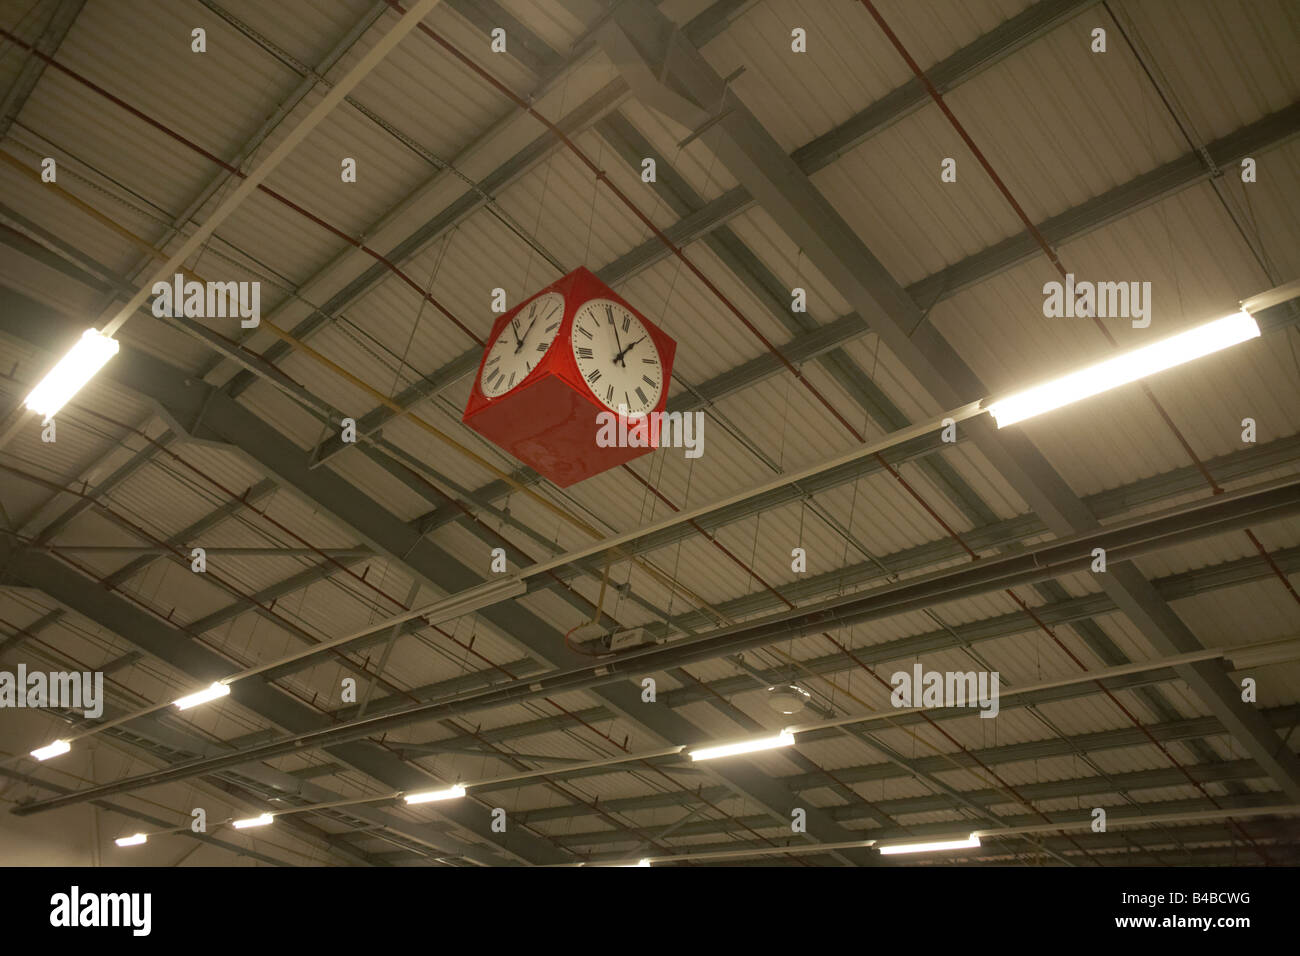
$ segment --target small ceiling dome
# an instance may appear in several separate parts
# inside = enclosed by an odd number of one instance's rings
[[[804,709],[811,697],[810,693],[802,687],[796,684],[786,684],[768,687],[768,704],[776,712],[785,715],[791,715],[799,712]]]

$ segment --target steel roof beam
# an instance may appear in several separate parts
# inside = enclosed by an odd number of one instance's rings
[[[1079,824],[1071,828],[1070,835],[1041,834],[1045,846],[1068,856],[1087,857],[1090,862],[1122,866],[1169,866],[1171,855],[1184,865],[1258,865],[1261,859],[1222,821],[1176,825],[1151,824],[1145,829],[1135,829],[1135,818],[1126,816],[1127,826],[1095,835]],[[1268,847],[1270,862],[1285,865],[1300,862],[1300,852],[1289,841],[1296,829],[1295,816],[1252,817],[1247,822],[1251,836]],[[816,854],[811,851],[797,855],[784,852],[744,859],[722,858],[711,861],[692,861],[688,854],[712,852],[734,853],[738,846],[733,840],[682,846],[683,865],[759,866],[796,865],[799,860],[816,860]],[[992,865],[1025,865],[1022,859],[1013,858],[1013,850],[991,835],[982,847],[958,852],[923,853],[911,858],[915,862],[927,860],[950,865],[994,861]],[[954,822],[930,824],[891,834],[893,839],[951,835],[961,828]],[[1243,810],[1278,805],[1276,794],[1268,802],[1248,797],[1223,802],[1226,808]],[[1183,811],[1204,812],[1209,820],[1212,813],[1204,807],[1190,807],[1178,800],[1153,805],[1171,813]],[[629,851],[623,850],[592,855],[592,864],[628,859]],[[858,831],[858,839],[886,839],[884,832]],[[1063,813],[1057,817],[1062,822],[1084,823],[1076,813],[1068,821]],[[1039,818],[1023,816],[1026,827],[1042,822]],[[1070,840],[1081,842],[1088,840],[1082,850]],[[668,866],[671,862],[656,862],[654,866]],[[1188,844],[1215,844],[1198,848]]]
[[[828,201],[723,80],[672,23],[645,0],[625,0],[602,27],[597,37],[640,99],[692,130],[717,117],[701,138],[859,314],[863,315],[903,366],[942,408],[956,408],[991,393]],[[1101,526],[1046,459],[1018,429],[999,430],[988,420],[974,418],[963,427],[986,457],[1055,534],[1062,537],[1097,529]],[[1237,688],[1213,665],[1193,663],[1179,666],[1181,676],[1291,799],[1300,800],[1300,760],[1286,749],[1254,709],[1242,704]],[[1201,649],[1201,643],[1129,561],[1112,563],[1098,581],[1159,653],[1172,655]]]
[[[70,610],[99,624],[201,684],[226,676],[232,668],[231,662],[119,595],[96,586],[94,582],[49,555],[30,550],[18,552],[9,539],[0,539],[0,564],[8,568],[12,579],[39,589]],[[291,733],[312,731],[331,725],[329,718],[276,687],[260,681],[242,681],[232,687],[230,698]],[[333,756],[396,789],[427,789],[433,781],[421,770],[401,761],[374,743],[359,740],[326,749]],[[517,828],[502,841],[506,851],[534,862],[560,862],[564,859],[553,847]],[[468,844],[444,833],[439,841],[453,853],[491,866],[505,862],[494,847]],[[447,805],[443,814],[471,832],[482,829],[488,815],[479,809]]]
[[[443,744],[454,749],[476,743],[498,743],[523,740],[552,732],[563,727],[558,718],[544,718],[480,731],[477,737],[461,736],[425,741],[419,745],[432,753]],[[1004,710],[1074,701],[1089,697],[1099,691],[1094,685],[1078,684],[1049,689],[1011,698],[1002,704]],[[1110,679],[1105,684],[1112,691],[1134,690],[1175,680],[1176,676],[1171,668],[1159,667],[1138,674]],[[1072,753],[1069,740],[1053,737],[1023,745],[1016,745],[1023,757],[1010,759],[1037,759],[1032,755],[1044,747],[1066,747],[1065,753]],[[1269,711],[1269,720],[1276,728],[1289,728],[1297,723],[1295,712],[1285,708],[1276,708]],[[939,722],[970,717],[969,709],[947,708],[927,713],[930,719]],[[590,708],[574,712],[577,717],[589,723],[610,719],[611,713],[601,708]],[[1228,733],[1215,717],[1193,719],[1214,722],[1198,726],[1209,736]],[[905,714],[894,718],[894,723],[900,727],[924,725],[926,721],[917,714]],[[668,699],[669,706],[682,706],[711,691],[701,690],[689,699],[680,696]],[[810,731],[803,739],[814,742],[834,737],[829,730]],[[790,776],[785,779],[788,785],[803,788],[812,778]],[[1101,735],[1138,733],[1142,731],[1123,729],[1099,732]],[[1145,737],[1129,740],[1126,736],[1118,746],[1148,742]],[[854,775],[866,769],[846,768],[847,782],[854,782]],[[574,776],[587,776],[604,771],[573,771]],[[963,765],[968,758],[956,752],[952,758]],[[1054,751],[1043,751],[1043,756],[1056,755]],[[945,758],[934,758],[950,764]]]
[[[1066,799],[1081,799],[1190,786],[1186,777],[1178,768],[1168,767],[1152,770],[1115,774],[1108,778],[1097,775],[1018,785],[1015,790],[1026,800],[1033,802]],[[1222,763],[1189,765],[1184,769],[1201,784],[1266,779],[1264,772],[1250,759]],[[922,796],[882,800],[876,806],[891,815],[905,817],[913,814],[951,812],[958,809],[946,796],[927,794]],[[559,834],[555,838],[568,847],[622,843],[629,838],[624,834],[608,830]],[[1016,804],[1004,790],[995,787],[958,791],[964,800],[985,809]],[[684,824],[677,832],[682,837],[701,837],[731,832],[724,824],[709,819]],[[869,809],[857,802],[827,807],[829,814],[843,822],[858,823],[871,817]],[[970,829],[982,829],[977,820],[967,819],[943,824],[933,824],[933,830],[940,833],[961,825]],[[884,829],[902,836],[921,836],[925,832],[905,825],[893,824]],[[1279,801],[1277,791],[1253,794],[1267,804]],[[740,818],[757,829],[767,826],[759,817]],[[608,808],[618,806],[624,812],[634,812],[621,801],[609,801]],[[1108,816],[1132,807],[1121,804],[1108,809]],[[998,823],[1010,827],[1017,825],[1007,817],[998,817]],[[868,834],[875,838],[879,831],[873,827]],[[528,816],[533,823],[541,822],[537,816]],[[1213,806],[1201,798],[1201,802],[1207,809]],[[824,782],[819,788],[829,788]]]
[[[1041,0],[951,55],[934,68],[934,77],[942,89],[954,88],[1095,4],[1098,0]],[[809,172],[822,168],[876,133],[921,108],[929,100],[923,86],[913,78],[828,133],[805,144],[792,155]],[[393,398],[397,404],[406,408],[424,399],[443,385],[475,370],[482,351],[473,347],[423,380],[415,383]],[[652,240],[597,272],[601,279],[612,287],[667,254],[657,239]],[[730,0],[720,0],[683,27],[683,32],[695,46],[708,41],[738,13],[738,5]],[[708,206],[710,222],[694,224],[688,238],[697,238],[753,203],[742,188],[736,188]],[[411,252],[434,239],[465,213],[461,208],[466,202],[477,206],[477,199],[468,193],[401,245]],[[544,153],[535,153],[548,133],[488,176],[483,183],[508,182],[516,176],[520,162],[529,163]],[[357,419],[359,434],[368,434],[393,417],[392,410],[381,406]],[[347,449],[341,442],[329,439],[319,449],[322,460]],[[591,19],[597,8],[582,0],[583,6],[574,13],[581,19]],[[322,310],[327,313],[343,307],[344,301],[328,303]],[[383,278],[379,271],[371,269],[367,283]],[[675,241],[688,241],[673,229],[666,230]],[[772,373],[782,370],[778,362],[769,370],[765,361],[760,367]],[[725,215],[714,207],[725,199]],[[598,120],[606,111],[593,115],[591,122]]]
[[[819,327],[810,314],[790,311],[787,288],[728,226],[720,226],[702,240],[725,267],[745,285],[772,317],[796,337]],[[619,113],[605,118],[595,127],[628,165],[637,166],[643,156],[654,156],[661,166],[654,190],[678,216],[686,216],[703,206],[703,199],[638,130]],[[817,361],[832,379],[886,432],[901,430],[912,423],[883,390],[843,349],[837,348],[819,355]],[[928,454],[918,458],[915,465],[975,529],[997,523],[997,515],[942,454]],[[1080,620],[1072,627],[1105,664],[1116,664],[1128,660],[1095,620]],[[1145,688],[1140,695],[1159,718],[1167,719],[1178,713],[1156,688]],[[1058,582],[1042,582],[1034,588],[1044,600],[1060,600],[1068,595]],[[814,516],[832,524],[814,500],[808,503]],[[1193,744],[1197,761],[1211,760],[1213,754]],[[794,494],[808,489],[802,484],[786,490]],[[949,542],[960,557],[964,552],[950,537]],[[854,314],[865,328],[866,323]]]
[[[29,55],[18,71],[0,103],[0,138],[6,136],[42,75],[47,61],[35,55]],[[54,56],[84,5],[85,0],[55,0],[51,8],[42,33],[35,43],[36,50],[47,56]]]
[[[1203,487],[1203,476],[1191,465],[1087,496],[1085,503],[1100,520],[1116,517],[1137,506],[1196,491]],[[1260,475],[1300,456],[1300,436],[1291,436],[1205,461],[1206,468],[1222,483]],[[880,567],[866,560],[828,574],[811,576],[782,586],[782,592],[796,602],[831,593],[845,583],[860,584],[881,579]],[[1046,530],[1037,516],[1028,513],[969,531],[963,537],[978,550],[1001,548]],[[964,553],[950,538],[939,538],[918,546],[878,557],[895,570],[915,570]],[[745,501],[698,522],[710,533],[728,523],[800,498],[799,491],[793,487]],[[261,604],[277,599],[339,572],[338,563],[325,561],[251,595]],[[803,491],[812,494],[881,470],[878,463],[868,459],[801,485]],[[741,616],[785,606],[770,594],[758,591],[719,605],[730,616]],[[669,546],[695,532],[683,525],[649,537],[628,548],[631,553],[644,554]],[[246,612],[248,605],[238,600],[192,623],[191,629],[202,633]],[[895,465],[941,446],[936,436],[929,436],[903,447],[890,457]],[[556,573],[567,582],[581,573],[600,573],[602,564],[594,558]],[[713,623],[703,612],[688,612],[673,619],[673,625],[691,629]],[[441,525],[442,510],[437,508],[410,524],[419,530]],[[392,461],[376,454],[369,456],[386,466]],[[352,648],[357,651],[370,643],[362,639]],[[208,516],[224,513],[224,505]],[[338,562],[350,566],[358,562],[347,560]],[[1278,315],[1289,317],[1290,313],[1278,309]]]
[[[1118,562],[1231,531],[1251,523],[1280,520],[1300,511],[1299,479],[1244,493],[1224,496],[1022,553],[943,571],[873,591],[842,596],[823,604],[740,624],[703,636],[596,662],[569,653],[563,669],[453,699],[418,704],[396,712],[312,731],[300,732],[200,764],[145,775],[79,792],[75,797],[46,801],[20,812],[39,812],[85,799],[177,779],[255,759],[358,740],[423,721],[447,719],[571,691],[590,690],[626,714],[640,698],[635,677],[711,659],[778,640],[865,623],[926,607],[938,600],[955,600],[1077,572],[1090,566],[1093,548],[1101,546]],[[663,739],[691,744],[708,739],[683,720],[675,729],[665,721]],[[143,373],[120,355],[114,369],[139,384]],[[1113,679],[1087,672],[1053,686]],[[732,766],[713,770],[739,789]],[[658,721],[675,714],[671,709],[655,707],[651,716]],[[1227,680],[1221,653],[1210,661]],[[1145,670],[1164,666],[1154,660],[1138,667]],[[772,814],[784,824],[784,814]],[[516,604],[513,611],[529,613]]]
[[[1015,615],[1008,615],[1008,625],[1011,631],[1023,630],[1023,625],[1021,628],[1017,628],[1017,619],[1015,619]],[[824,666],[831,667],[835,666],[835,662],[811,662],[811,666],[818,667]],[[753,607],[746,607],[745,613],[753,613]],[[741,684],[735,688],[731,688],[731,691],[736,691],[736,689],[744,689]],[[946,635],[940,635],[940,639],[946,642]],[[926,640],[926,636],[918,636],[921,641]],[[1067,620],[1068,618],[1062,615],[1061,620]],[[1256,461],[1257,465],[1263,459],[1257,459]],[[1259,454],[1264,453],[1265,449],[1261,449]],[[874,568],[871,569],[873,575],[875,571]],[[832,575],[836,578],[839,578],[839,575]],[[801,594],[801,597],[806,597],[806,594]],[[832,585],[836,583],[836,581],[831,581]],[[1286,557],[1283,556],[1283,561],[1286,561]],[[802,583],[801,585],[796,585],[796,587],[802,587]],[[286,671],[292,670],[290,666]],[[839,671],[839,666],[834,668]],[[1124,489],[1116,489],[1120,491]],[[738,608],[734,610],[742,610]],[[913,649],[915,650],[915,644]]]
[[[1022,633],[1038,626],[1019,612],[1012,612],[956,625],[953,629],[928,631],[857,649],[854,653],[868,666]],[[1274,572],[1261,557],[1252,556],[1174,575],[1154,581],[1159,593],[1169,601],[1268,578]],[[1103,591],[1095,594],[1049,602],[1035,607],[1035,613],[1049,626],[1066,624],[1115,611],[1115,604]],[[381,698],[371,703],[376,714],[405,705],[412,699],[426,701],[496,683],[481,673],[407,690],[404,698]],[[750,678],[739,675],[709,681],[705,686],[661,690],[658,700],[670,707],[681,707],[719,695],[726,697],[752,688]],[[547,718],[480,732],[478,738],[450,738],[447,744],[503,741],[543,733],[563,726],[570,718]],[[837,653],[801,661],[802,667],[815,674],[828,676],[848,672],[857,666]],[[740,597],[719,607],[731,617],[748,617],[773,609],[777,603],[770,599],[760,605]],[[1273,553],[1273,561],[1285,574],[1300,571],[1300,547]],[[815,580],[821,591],[799,595],[803,599],[840,590],[833,571]],[[508,671],[521,677],[539,672],[541,665],[531,659],[505,665]],[[612,714],[601,707],[577,713],[587,723],[610,719]],[[334,712],[335,719],[346,720],[355,715],[355,707],[346,707]],[[378,631],[373,639],[363,639],[352,646],[354,651],[384,638]],[[277,677],[301,669],[293,664],[269,673]],[[766,674],[775,683],[785,671],[777,667]],[[439,741],[429,741],[427,745],[435,748]],[[1061,699],[1050,695],[1045,700]]]
[[[245,848],[209,834],[194,833],[187,828],[180,835],[227,851],[239,856],[246,857],[278,867],[289,867],[293,864],[250,848]],[[137,809],[119,805],[107,800],[93,800],[90,804],[103,810],[162,829],[171,829],[175,824]],[[17,781],[59,795],[64,795],[74,792],[68,788],[49,782],[0,766],[0,777]]]
[[[556,147],[552,135],[548,132],[540,135],[507,162],[480,180],[451,204],[383,255],[386,260],[399,264],[413,256],[457,223],[486,204],[486,197],[504,188]],[[391,273],[382,263],[374,263],[361,271],[323,304],[293,326],[291,333],[303,341],[334,320],[335,315]],[[608,84],[562,118],[557,125],[568,134],[576,134],[615,107],[627,94],[626,85],[619,79]],[[384,224],[425,193],[447,173],[440,170],[409,198],[381,219]],[[240,370],[225,386],[229,394],[237,397],[257,379],[248,370]],[[261,354],[267,362],[274,363],[292,351],[294,346],[278,339]],[[359,254],[350,246],[307,284],[319,281],[340,267],[340,263]],[[427,379],[410,386],[422,395],[432,386]],[[512,113],[501,122],[511,121]],[[372,235],[379,227],[368,230]]]
[[[1192,152],[1038,224],[1038,229],[1060,245],[1205,180],[1206,175],[1200,153]],[[1040,251],[1030,238],[1018,234],[906,287],[911,299],[929,306],[1033,258]],[[1230,165],[1241,157],[1276,148],[1300,133],[1300,104],[1294,104],[1233,132],[1207,147],[1222,165]],[[691,411],[784,371],[781,361],[769,353],[763,353],[697,387],[699,397],[683,391],[671,397],[668,410]],[[865,319],[855,311],[798,334],[779,347],[792,364],[811,360],[866,335],[870,330]],[[603,281],[615,285],[669,254],[658,239],[651,239],[598,272]],[[482,352],[475,347],[426,377],[440,388],[475,369]],[[710,219],[707,228],[698,228],[688,237],[674,232],[716,205],[719,198],[664,232],[680,244],[707,236],[736,213]],[[1281,329],[1297,322],[1295,310],[1278,306],[1259,316],[1262,330]],[[513,491],[509,484],[495,479],[474,491],[475,499],[493,501]],[[379,408],[358,419],[359,432],[376,429],[392,417],[391,409]],[[406,406],[428,395],[419,382],[394,400]],[[521,469],[513,477],[526,484],[538,478],[530,469]],[[439,521],[452,520],[455,516],[445,511]]]
[[[106,733],[119,746],[139,749],[138,742],[144,741],[160,745],[171,753],[171,762],[216,755],[226,751],[228,746],[202,738],[152,716],[133,720]],[[299,774],[286,773],[261,763],[250,763],[233,771],[215,775],[247,788],[251,783],[263,791],[263,798],[297,799],[307,803],[328,803],[343,799],[343,795],[311,782]],[[402,835],[444,855],[455,855],[444,849],[448,842],[445,828],[393,816],[377,806],[357,806],[349,808],[349,813],[377,826]],[[111,720],[118,716],[117,710],[106,706],[102,719]],[[272,805],[262,809],[277,809]]]
[[[958,624],[953,629],[922,632],[855,652],[866,663],[876,663],[1012,635],[1035,629],[1037,625],[1018,611]],[[1261,556],[1250,556],[1156,580],[1154,584],[1163,598],[1170,601],[1269,578],[1274,573]],[[838,569],[783,587],[784,594],[797,602],[812,600],[882,578],[878,567],[868,561],[843,569]],[[1050,600],[1035,607],[1035,613],[1048,625],[1071,624],[1117,610],[1114,601],[1102,591],[1091,595]],[[675,706],[707,699],[714,694],[729,695],[747,690],[750,682],[743,675],[709,681],[707,688],[685,688],[663,691],[659,699]],[[717,608],[727,616],[740,619],[786,607],[769,594],[757,592],[720,603]],[[904,570],[919,570],[940,560],[925,545],[884,556],[884,561]],[[830,675],[850,671],[855,665],[837,653],[803,661],[801,665],[816,674]],[[1275,551],[1270,558],[1285,574],[1300,571],[1300,548]],[[681,617],[681,624],[689,629],[714,623],[700,611]],[[438,693],[438,685],[409,689],[411,696],[422,700]],[[773,682],[783,676],[779,667],[767,674]],[[1258,463],[1265,472],[1272,467],[1266,458]],[[592,712],[591,719],[605,719],[610,715]],[[534,722],[538,727],[546,726],[546,720]]]
[[[194,439],[220,442],[241,450],[283,487],[290,488],[325,509],[371,547],[398,560],[436,588],[451,594],[481,583],[482,577],[448,552],[434,544],[329,469],[311,469],[297,445],[213,385],[190,378],[183,371],[125,344],[103,374],[152,399],[179,428],[186,428]],[[481,616],[540,660],[560,666],[577,666],[590,660],[565,649],[562,634],[521,605],[513,602],[481,610]],[[644,706],[639,688],[625,681],[593,691],[610,706],[663,741],[702,740],[707,736],[682,716],[666,708]],[[788,822],[791,796],[745,760],[712,770],[731,786],[767,808],[774,817]],[[11,331],[24,327],[28,341],[56,350],[62,335],[70,331],[51,310],[29,301],[26,307],[1,310],[0,326]],[[844,831],[809,807],[806,838],[820,842],[844,842]],[[554,848],[538,845],[530,858],[537,862],[553,859]],[[208,681],[224,674],[228,667],[206,667]],[[866,853],[844,853],[843,858],[874,863]],[[444,812],[454,820],[464,812],[449,805]],[[271,685],[254,682],[253,686],[279,694]],[[407,775],[419,772],[400,763]],[[278,701],[258,698],[265,707]],[[522,838],[516,829],[512,839]]]
[[[1151,740],[1136,727],[1074,735],[1068,741],[1054,736],[1033,741],[916,758],[917,767],[929,773],[951,773],[958,766],[976,770],[986,767],[1072,756],[1078,750],[1086,753],[1146,746]],[[1197,717],[1154,724],[1146,728],[1157,741],[1166,743],[1227,734],[1214,717]],[[833,773],[838,780],[850,785],[908,778],[909,773],[888,760],[865,765],[836,768]],[[604,805],[611,811],[627,812],[689,805],[694,797],[682,794],[664,793],[608,800]],[[1300,704],[1266,709],[1265,716],[1273,727],[1283,730],[1300,723]],[[582,815],[568,807],[553,807],[527,811],[516,816],[524,822],[542,822]],[[782,777],[786,785],[798,793],[828,786],[826,774],[810,773]],[[713,800],[726,796],[723,788],[707,787],[698,793],[701,798]],[[1035,796],[1021,788],[1022,795],[1036,799],[1050,798],[1045,791]],[[1264,775],[1252,761],[1241,761],[1254,768],[1255,777]],[[508,784],[482,788],[483,793],[505,788]],[[1186,778],[1180,776],[1171,786],[1186,785]],[[1222,763],[1205,763],[1207,771],[1220,767]],[[1104,782],[1106,778],[1095,776],[1080,779]],[[929,801],[931,796],[906,799]],[[889,810],[890,801],[884,801],[882,809]],[[1003,792],[1001,802],[1010,802]]]
[[[477,183],[452,204],[430,218],[427,223],[392,249],[385,257],[395,262],[411,257],[473,211],[485,205],[493,193],[505,187],[556,146],[550,133],[543,134]],[[452,0],[451,6],[477,28],[506,25],[512,40],[511,54],[541,78],[534,99],[583,59],[591,43],[580,42],[562,58],[494,1]],[[304,339],[332,320],[333,315],[360,297],[388,274],[378,263],[361,272],[321,308],[300,321],[293,329],[295,336]],[[620,81],[608,86],[570,112],[558,125],[571,135],[615,107],[627,90]],[[704,42],[734,14],[734,0],[721,0],[695,18],[685,29],[698,42]],[[253,383],[248,371],[240,371],[227,385],[235,396]],[[414,384],[405,403],[413,402],[438,386],[426,380]],[[427,190],[428,182],[379,220],[383,224]],[[266,351],[271,362],[293,349],[290,345],[277,341]],[[517,118],[512,108],[479,141],[487,140],[506,124]],[[322,461],[345,448],[328,442],[316,457]],[[332,271],[352,250],[346,250],[315,278]],[[358,418],[358,433],[370,434],[370,425]],[[315,76],[306,74],[303,83],[315,83]],[[453,362],[458,377],[467,370]],[[471,150],[472,146],[453,161],[453,165]],[[471,366],[478,363],[477,349],[474,353]]]

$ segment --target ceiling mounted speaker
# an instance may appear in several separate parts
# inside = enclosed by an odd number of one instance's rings
[[[776,712],[788,716],[802,711],[807,705],[812,695],[798,684],[774,685],[768,688],[768,705]]]

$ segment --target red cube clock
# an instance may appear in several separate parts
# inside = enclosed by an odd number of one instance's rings
[[[596,442],[602,411],[629,420],[664,410],[676,343],[588,270],[580,267],[501,316],[494,324],[462,420],[471,428],[563,488],[654,450],[650,447],[602,447]]]

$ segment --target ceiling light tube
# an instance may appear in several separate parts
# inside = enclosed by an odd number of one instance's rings
[[[969,837],[963,840],[942,841],[881,845],[877,847],[882,855],[889,855],[938,851],[977,847],[981,846],[979,837],[972,833]]]
[[[269,825],[273,822],[273,817],[271,813],[263,813],[257,817],[238,820],[233,821],[232,826],[237,829],[243,829],[259,827]]]
[[[407,804],[416,804],[453,799],[465,796],[466,792],[464,786],[456,785],[449,788],[439,790],[418,792],[405,795],[404,799]]]
[[[203,690],[176,700],[173,705],[179,710],[186,710],[215,699],[226,696],[231,692],[227,684],[220,682],[215,682]]]
[[[56,741],[44,747],[31,751],[30,755],[38,761],[43,761],[62,754],[69,752],[71,748],[69,742],[65,740],[56,740]]]
[[[95,329],[87,329],[73,347],[37,385],[25,399],[26,408],[47,418],[55,415],[119,350],[119,342]]]
[[[118,847],[127,847],[145,844],[147,841],[147,835],[143,833],[137,833],[130,836],[118,838],[114,841]]]
[[[986,407],[1001,428],[1138,380],[1259,336],[1260,330],[1254,318],[1244,310],[1191,329],[996,401]]]
[[[690,756],[695,761],[712,759],[779,748],[793,745],[795,741],[794,735],[788,731],[782,731],[780,735],[735,743],[702,748],[688,752]]]

